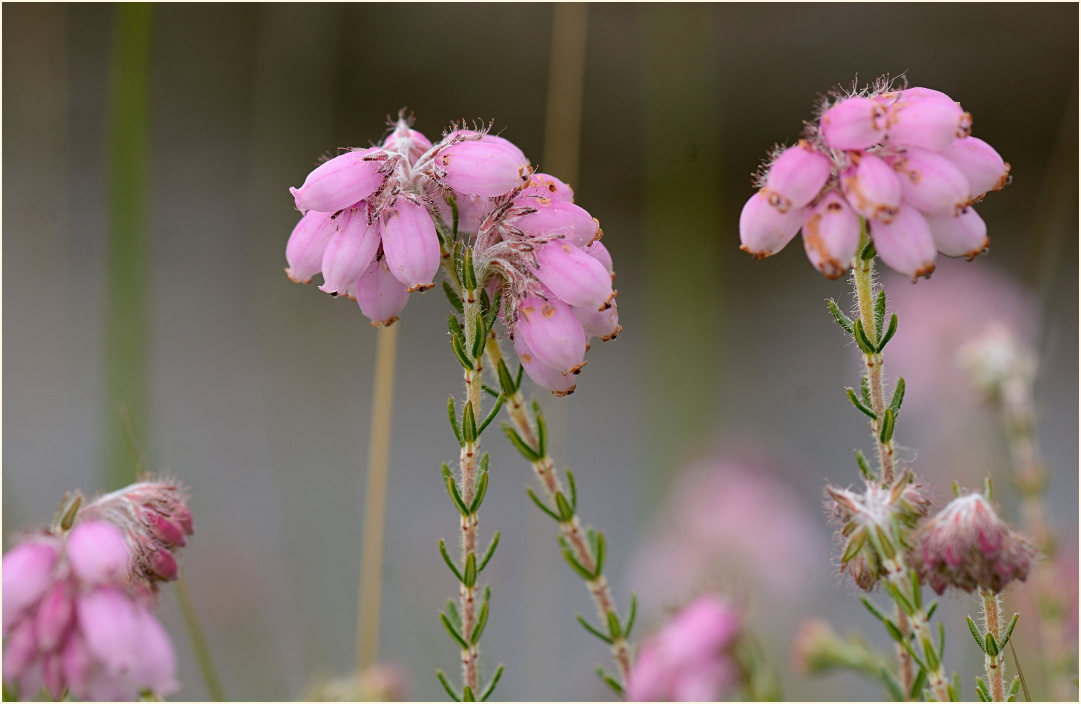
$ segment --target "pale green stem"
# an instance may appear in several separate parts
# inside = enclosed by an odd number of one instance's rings
[[[398,325],[379,327],[373,379],[373,392],[369,439],[368,472],[360,581],[358,612],[356,665],[358,674],[374,664],[378,656],[382,571],[385,526],[387,481],[392,423],[393,397]]]
[[[471,505],[475,495],[477,461],[479,456],[479,438],[474,442],[467,442],[460,450],[460,466],[462,481],[462,498],[466,506]],[[460,611],[462,622],[462,633],[468,639],[476,624],[476,586],[470,586],[460,583],[459,588]],[[480,398],[482,390],[482,355],[477,355],[475,368],[464,370],[467,403],[472,405],[474,417],[480,422]],[[461,651],[463,682],[476,696],[480,696],[478,669],[479,645],[473,644]],[[465,340],[473,340],[477,317],[481,312],[481,304],[476,298],[476,291],[461,290],[461,294],[464,311],[463,322],[465,329]],[[469,555],[475,553],[478,524],[477,512],[461,517],[461,552],[463,564]]]
[[[947,676],[941,661],[942,654],[937,649],[925,608],[915,606],[919,601],[913,588],[912,569],[905,561],[903,554],[899,550],[894,556],[883,560],[889,582],[899,591],[913,608],[913,612],[908,617],[908,622],[915,637],[915,649],[923,655],[924,663],[928,666],[927,675],[927,682],[936,700],[940,702],[950,701]]]
[[[175,585],[175,592],[182,616],[189,635],[189,639],[201,674],[208,692],[213,700],[219,702],[227,700],[225,695],[204,635],[184,577],[180,574]]]
[[[1005,701],[1004,673],[1005,657],[1004,651],[1000,651],[996,656],[985,653],[984,663],[992,701],[1000,702]],[[990,634],[997,644],[1001,642],[1001,631],[1000,598],[997,594],[981,589],[980,594],[982,604],[985,632]]]
[[[597,563],[584,531],[581,519],[576,512],[570,519],[559,523],[561,533],[566,540],[577,561],[589,572],[595,572]],[[519,391],[505,401],[504,407],[513,426],[523,440],[534,450],[539,449],[539,441],[528,415],[524,398]],[[586,582],[602,623],[607,625],[610,614],[614,614],[617,621],[622,623],[607,580],[601,575]],[[554,463],[546,453],[531,465],[550,502],[555,503],[556,494],[567,494],[555,470]],[[623,684],[625,688],[632,661],[630,647],[623,634],[619,633],[612,641],[610,648]],[[489,365],[495,370],[503,357],[498,343],[494,336],[489,337],[486,348]]]

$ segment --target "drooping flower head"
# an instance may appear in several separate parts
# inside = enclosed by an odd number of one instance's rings
[[[884,263],[914,279],[934,272],[936,251],[948,256],[973,258],[988,247],[986,226],[971,205],[1008,184],[1010,167],[989,144],[972,135],[972,116],[943,92],[922,88],[903,88],[884,78],[863,89],[839,92],[822,99],[815,121],[806,123],[803,138],[793,147],[776,149],[755,181],[760,190],[745,204],[740,219],[741,248],[759,259],[777,253],[802,229],[804,248],[813,265],[831,279],[845,274],[860,242],[862,219],[869,224],[869,235]]]
[[[716,595],[706,595],[698,598],[679,612],[659,631],[644,641],[627,681],[627,696],[630,701],[717,701],[738,685],[741,679],[741,671],[731,652],[740,632],[741,620],[739,612],[725,599]]]
[[[27,535],[3,557],[3,634],[6,641],[3,657],[3,681],[21,698],[32,698],[44,687],[53,701],[63,698],[65,690],[77,699],[133,701],[146,691],[162,696],[176,691],[176,657],[167,633],[150,610],[150,594],[139,582],[130,581],[131,557],[123,531],[106,520],[83,520],[66,533],[43,532]]]
[[[956,498],[938,513],[920,526],[912,552],[912,559],[923,581],[941,595],[949,585],[970,592],[978,588],[1000,593],[1012,580],[1025,581],[1036,555],[1036,550],[1024,536],[1012,530],[1001,520],[988,500],[980,493],[973,493]]]
[[[876,482],[866,481],[862,492],[827,486],[825,506],[828,514],[837,527],[837,538],[841,548],[841,570],[850,576],[859,588],[869,592],[886,573],[883,561],[892,557],[892,553],[906,546],[908,534],[926,513],[930,502],[925,489],[910,472],[903,472],[890,487],[883,487]]]
[[[297,209],[304,213],[286,245],[287,273],[292,280],[306,283],[321,272],[323,292],[354,299],[375,326],[394,324],[410,293],[431,289],[441,265],[450,265],[458,242],[470,247],[478,288],[493,301],[498,291],[502,319],[526,372],[536,383],[560,395],[573,391],[590,336],[610,340],[620,332],[613,290],[614,271],[610,254],[599,241],[602,232],[596,219],[575,203],[572,189],[553,175],[536,173],[518,146],[485,130],[455,125],[434,145],[401,115],[381,145],[345,152],[313,169],[301,187],[291,189]]]

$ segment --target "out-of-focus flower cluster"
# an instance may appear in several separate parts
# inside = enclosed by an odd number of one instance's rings
[[[1010,581],[1026,579],[1037,552],[1024,536],[1012,530],[1003,522],[982,494],[973,493],[956,498],[938,513],[920,526],[912,556],[923,581],[941,595],[949,585],[969,592],[979,588],[1000,593]]]
[[[322,291],[355,299],[375,326],[395,323],[410,294],[431,288],[442,262],[452,256],[457,240],[470,245],[478,283],[493,298],[500,292],[500,313],[526,371],[536,383],[559,394],[569,393],[583,364],[589,336],[612,340],[621,330],[614,301],[612,257],[599,241],[602,232],[596,219],[575,203],[571,188],[554,176],[534,172],[522,150],[499,136],[455,126],[435,145],[401,117],[381,146],[348,151],[325,162],[310,173],[301,188],[290,189],[303,216],[290,237],[286,250],[290,279],[306,283],[322,272]]]
[[[989,144],[971,135],[972,116],[944,92],[919,87],[896,90],[888,79],[857,92],[834,95],[823,100],[816,121],[806,123],[804,137],[796,146],[776,150],[758,178],[759,191],[745,204],[740,217],[741,248],[759,259],[781,251],[802,227],[804,248],[813,265],[831,279],[845,274],[860,242],[863,218],[869,223],[871,239],[885,264],[915,279],[933,273],[937,251],[947,256],[973,258],[988,247],[987,226],[971,206],[991,191],[1001,190],[1009,181],[1010,166]]]
[[[158,581],[177,578],[177,565],[174,554],[194,528],[184,492],[173,482],[148,481],[138,483],[97,499],[80,510],[81,496],[64,503],[55,525],[48,530],[26,534],[3,558],[3,678],[20,698],[34,697],[43,687],[52,699],[61,699],[66,691],[77,699],[132,701],[148,692],[161,697],[176,692],[176,657],[167,633],[152,613]]]
[[[739,612],[723,598],[715,595],[706,595],[698,598],[679,612],[659,631],[643,642],[627,683],[627,696],[630,701],[718,701],[741,682],[741,668],[731,653],[742,627]]]
[[[344,702],[367,701],[408,701],[408,674],[399,666],[387,663],[380,663],[348,676],[317,683],[309,688],[304,698],[314,701],[337,701]]]

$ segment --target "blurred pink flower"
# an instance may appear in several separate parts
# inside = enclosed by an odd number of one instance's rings
[[[701,463],[680,474],[660,515],[660,530],[633,560],[632,570],[645,602],[662,603],[682,600],[702,588],[722,586],[728,591],[749,592],[765,588],[774,596],[788,598],[797,592],[792,586],[824,571],[822,558],[829,552],[817,517],[796,491],[776,476],[765,461],[719,458]]]
[[[627,696],[630,701],[715,701],[727,694],[741,679],[741,670],[729,653],[740,631],[740,614],[724,599],[715,595],[705,595],[697,599],[678,613],[659,631],[644,641],[628,678]]]

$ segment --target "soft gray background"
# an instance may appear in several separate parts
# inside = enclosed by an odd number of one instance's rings
[[[1052,510],[1067,537],[1077,534],[1077,6],[1072,4],[603,6],[590,7],[578,201],[601,220],[617,267],[623,336],[593,349],[577,392],[564,402],[565,451],[557,460],[577,469],[583,515],[608,533],[611,581],[623,603],[635,584],[628,567],[672,475],[705,451],[766,446],[816,518],[824,479],[847,485],[857,478],[850,450],[867,440],[865,427],[839,390],[856,380],[856,354],[824,314],[823,298],[847,295],[845,283],[824,281],[808,264],[798,243],[759,264],[737,251],[737,212],[752,191],[748,177],[773,142],[793,142],[819,90],[906,70],[912,82],[948,91],[975,115],[975,130],[1013,164],[1015,183],[980,206],[994,243],[990,254],[968,266],[992,268],[1034,292],[1041,324],[1041,441],[1053,475]],[[292,699],[316,673],[343,673],[351,667],[374,334],[355,306],[291,284],[282,273],[284,244],[296,218],[286,187],[300,183],[321,152],[380,138],[386,115],[408,105],[431,137],[455,117],[490,119],[537,161],[542,151],[552,7],[548,5],[162,5],[154,7],[149,220],[150,411],[138,421],[154,461],[190,486],[197,530],[181,560],[230,698]],[[108,93],[115,10],[107,5],[4,5],[3,14],[4,531],[47,521],[65,489],[104,490],[102,434],[116,425],[103,395]],[[435,551],[439,537],[454,535],[455,516],[438,477],[438,465],[456,452],[446,421],[445,398],[459,390],[460,374],[444,340],[445,300],[435,292],[410,301],[401,322],[382,627],[382,653],[410,670],[414,698],[440,699],[433,668],[456,669],[456,650],[437,623],[436,610],[455,587]],[[573,621],[572,612],[592,613],[585,589],[558,557],[551,523],[527,503],[525,463],[491,432],[492,482],[481,520],[483,536],[498,527],[505,539],[486,575],[495,588],[484,652],[509,667],[496,696],[507,699],[607,699],[591,670],[607,653]],[[791,587],[804,593],[799,613],[760,603],[752,617],[793,699],[878,698],[881,690],[847,675],[811,681],[789,667],[790,619],[812,613],[887,642],[847,587],[840,587],[822,554],[822,571]],[[972,604],[955,597],[941,613],[950,627],[949,667],[962,668],[968,695],[978,661],[960,620]],[[172,596],[165,592],[162,614],[181,654],[182,699],[205,697]],[[980,443],[1001,477],[1003,448],[990,410],[974,408],[985,416]],[[947,401],[898,431],[909,446],[922,445],[912,434],[957,411]],[[950,468],[917,465],[945,494]],[[667,603],[645,604],[644,631]]]

